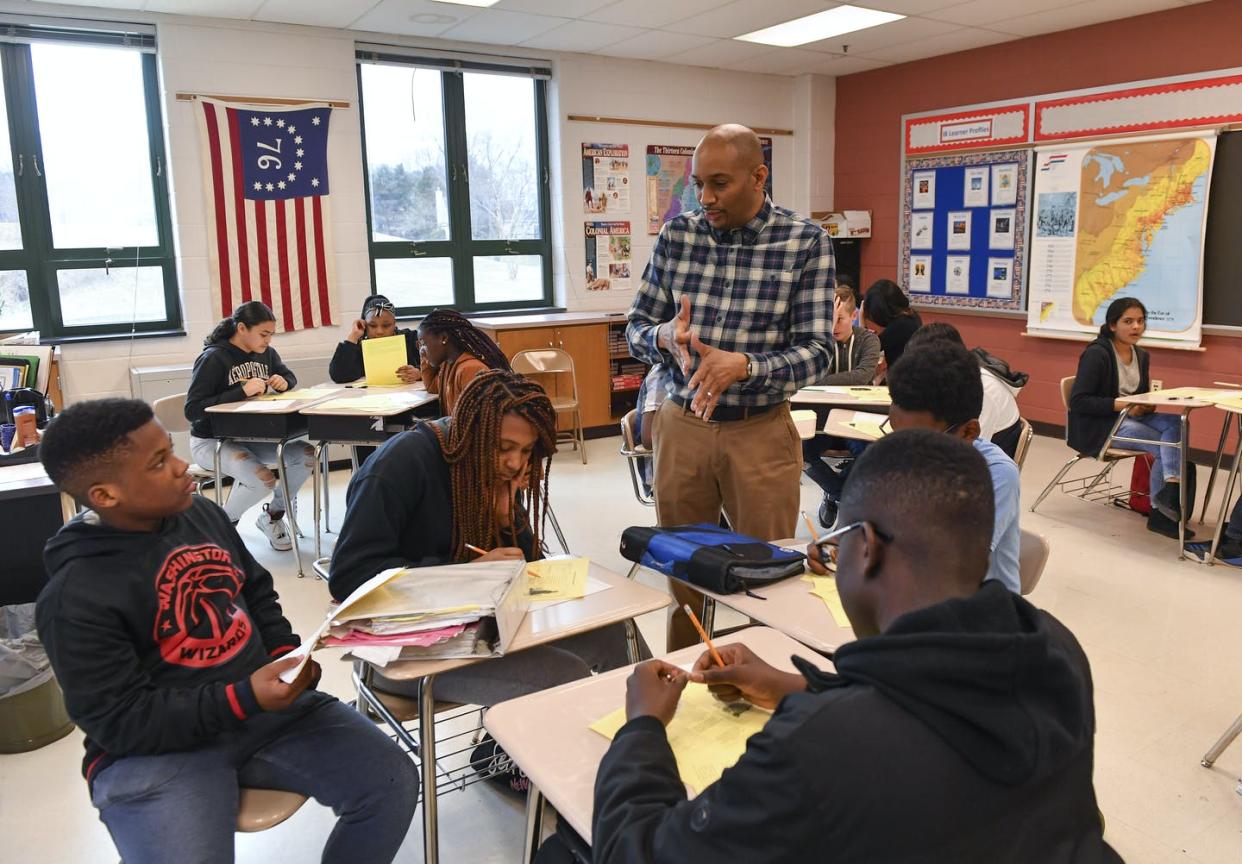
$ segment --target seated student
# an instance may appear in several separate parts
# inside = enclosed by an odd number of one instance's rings
[[[1233,562],[1242,559],[1242,497],[1234,504],[1234,506],[1217,550],[1217,556],[1220,560]]]
[[[987,367],[980,365],[980,376],[983,387],[983,404],[979,418],[980,438],[993,442],[1010,458],[1014,457],[1022,426],[1015,388]],[[913,334],[907,345],[907,351],[942,338],[966,348],[958,329],[945,322],[933,322],[923,326]],[[979,354],[971,352],[977,362]]]
[[[547,474],[556,445],[556,413],[540,385],[510,372],[487,371],[465,388],[452,416],[421,424],[386,441],[352,478],[347,491],[347,510],[330,567],[329,590],[339,601],[376,573],[394,567],[418,567],[484,560],[536,560],[543,557],[542,533],[547,497]],[[438,676],[435,687],[438,699],[484,706],[628,664],[624,625],[618,624]],[[409,682],[390,681],[377,674],[377,687],[394,693],[410,692]],[[522,779],[515,775],[507,779],[520,792]],[[490,551],[477,557],[466,544]]]
[[[269,388],[278,393],[296,387],[296,377],[270,345],[275,329],[275,318],[270,308],[256,300],[238,305],[231,317],[221,320],[204,341],[204,349],[195,362],[183,412],[191,424],[191,452],[197,464],[213,466],[217,444],[208,407],[261,395]],[[287,506],[296,506],[296,493],[313,471],[315,449],[307,442],[293,442],[285,446],[285,463],[289,492],[295,501],[286,503],[282,486],[267,465],[277,462],[276,443],[227,441],[220,451],[220,471],[235,481],[223,508],[234,525],[244,513],[270,493],[271,503],[265,504],[255,524],[277,551],[291,551],[293,543],[282,520]]]
[[[862,309],[862,324],[878,334],[883,353],[874,381],[877,385],[883,383],[886,371],[899,360],[909,339],[922,324],[921,318],[910,306],[909,299],[897,284],[888,279],[881,279],[873,283],[866,293]]]
[[[984,456],[992,478],[994,525],[987,579],[999,581],[1016,594],[1020,592],[1019,558],[1020,542],[1020,481],[1017,465],[994,444],[979,437],[979,419],[983,398],[978,366],[973,356],[957,343],[941,340],[910,349],[889,373],[890,410],[889,419],[893,431],[920,428],[946,432],[970,443]]]
[[[1067,443],[1078,453],[1095,455],[1103,448],[1120,411],[1126,407],[1117,397],[1149,392],[1150,388],[1150,358],[1147,351],[1137,346],[1146,328],[1146,308],[1139,299],[1123,296],[1110,303],[1097,338],[1082,351],[1070,398],[1067,428]],[[1147,524],[1149,530],[1177,540],[1180,514],[1180,465],[1174,448],[1120,441],[1117,446],[1127,449],[1147,451],[1153,458],[1149,491],[1152,508]],[[1151,406],[1133,406],[1117,431],[1118,437],[1168,442],[1180,441],[1179,418],[1173,414],[1155,413]],[[1187,528],[1186,539],[1194,536]]]
[[[650,368],[638,392],[636,403],[637,410],[635,428],[636,442],[649,451],[654,449],[653,432],[655,415],[667,397],[671,374],[666,364],[658,363]],[[654,458],[649,456],[641,458],[640,467],[646,494],[652,494]]]
[[[457,311],[448,309],[434,309],[419,324],[421,371],[428,393],[439,394],[444,417],[452,414],[463,390],[474,378],[490,369],[510,370],[509,361],[493,341]]]
[[[827,372],[815,383],[825,385],[869,385],[875,376],[881,352],[880,340],[874,333],[853,323],[856,311],[855,291],[850,284],[842,284],[839,279],[834,291],[834,307],[832,351]],[[819,520],[824,527],[830,527],[835,519],[836,501],[840,495],[847,473],[834,471],[820,457],[829,449],[847,449],[858,455],[864,446],[862,442],[845,441],[820,433],[802,443],[805,472],[825,493],[819,509]]]
[[[323,862],[392,861],[402,843],[415,811],[420,783],[411,759],[361,714],[315,689],[321,670],[312,660],[290,685],[277,677],[297,662],[280,656],[300,644],[281,608],[270,574],[251,556],[222,510],[206,497],[194,495],[186,464],[173,453],[170,437],[144,402],[125,398],[75,403],[50,423],[39,448],[43,465],[56,485],[88,510],[74,518],[48,542],[44,555],[50,579],[37,601],[37,624],[71,718],[86,733],[83,768],[92,801],[125,862],[232,862],[240,786],[289,790],[312,796],[341,816],[323,851]]]
[[[394,370],[404,383],[413,383],[421,379],[418,364],[419,352],[417,334],[413,330],[397,328],[394,304],[384,295],[374,294],[366,298],[359,318],[354,321],[351,331],[336,347],[329,368],[329,375],[332,381],[339,383],[349,383],[364,377],[365,373],[361,341],[365,339],[381,338],[399,335],[405,336],[407,363]]]
[[[722,669],[705,653],[689,673],[657,659],[637,666],[627,682],[626,722],[613,740],[596,774],[592,850],[596,864],[616,862],[805,861],[894,862],[1069,862],[1111,864],[1122,860],[1105,842],[1092,783],[1094,720],[1092,679],[1086,655],[1064,624],[996,584],[978,588],[987,566],[992,519],[987,468],[977,451],[950,436],[915,430],[893,434],[872,445],[856,464],[842,498],[836,583],[858,640],[837,649],[833,674],[795,657],[800,674],[778,672],[741,645],[721,645]],[[744,700],[775,713],[749,741],[738,763],[691,801],[687,798],[664,728],[674,715],[687,680],[708,684],[724,701]]]

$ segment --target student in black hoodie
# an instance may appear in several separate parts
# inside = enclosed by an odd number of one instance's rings
[[[394,371],[404,383],[413,383],[421,380],[418,367],[419,347],[416,331],[406,329],[398,329],[395,314],[395,306],[385,295],[375,294],[366,298],[359,318],[354,321],[350,333],[337,345],[329,366],[329,375],[332,381],[339,383],[349,383],[364,377],[365,372],[361,342],[365,339],[381,338],[399,335],[405,337],[407,362]]]
[[[220,507],[194,492],[185,462],[173,455],[170,437],[144,402],[110,398],[72,405],[48,425],[40,446],[43,465],[57,486],[87,509],[48,542],[44,558],[51,579],[37,602],[38,631],[64,694],[68,715],[86,734],[83,768],[92,800],[126,864],[173,861],[206,864],[232,861],[239,786],[285,789],[312,796],[342,815],[323,852],[323,862],[392,861],[408,830],[418,797],[417,772],[402,751],[357,712],[315,689],[320,669],[312,660],[290,685],[277,676],[297,664],[294,658],[276,659],[300,644],[281,608],[269,573],[251,556]]]
[[[903,354],[910,337],[923,325],[920,316],[911,308],[908,297],[896,283],[887,279],[879,279],[869,287],[864,298],[862,310],[863,325],[878,334],[883,353],[875,377],[875,383],[883,383],[888,369],[893,367]]]
[[[542,532],[548,491],[547,478],[556,443],[556,414],[542,386],[510,371],[488,370],[472,380],[463,391],[452,416],[418,425],[387,440],[366,462],[348,485],[346,514],[330,566],[329,591],[341,601],[366,580],[389,568],[443,565],[476,560],[536,560],[543,557]],[[487,705],[628,664],[625,625],[616,624],[438,676],[434,685],[437,699]],[[377,677],[377,686],[384,691],[413,695],[412,683]],[[513,771],[502,778],[516,791],[525,791],[525,779]],[[479,557],[468,546],[490,550]],[[476,752],[472,763],[488,757]],[[495,747],[489,738],[483,749]]]
[[[838,649],[831,674],[795,658],[801,674],[778,672],[740,645],[721,646],[723,670],[704,654],[690,674],[657,660],[638,665],[628,681],[626,725],[617,733],[597,772],[593,821],[594,862],[783,861],[887,862],[1065,862],[1100,864],[1121,860],[1104,841],[1092,783],[1094,720],[1090,669],[1079,644],[1061,623],[998,584],[979,585],[987,568],[992,521],[989,472],[983,459],[969,444],[938,432],[912,430],[894,433],[871,445],[854,467],[841,500],[837,581],[841,599],[858,639]],[[688,679],[706,683],[729,702],[739,696],[775,712],[762,731],[751,737],[739,762],[693,800],[687,799],[665,731]]]
[[[1078,453],[1095,455],[1103,448],[1119,414],[1125,407],[1117,397],[1149,392],[1150,388],[1150,354],[1137,345],[1146,328],[1146,308],[1138,298],[1124,297],[1111,301],[1096,340],[1088,345],[1081,354],[1069,404],[1066,442]],[[1180,465],[1175,448],[1136,443],[1120,442],[1118,447],[1143,450],[1153,455],[1149,491],[1152,510],[1147,526],[1149,530],[1177,540],[1180,519]],[[1117,436],[1172,443],[1180,440],[1180,422],[1175,414],[1155,413],[1151,406],[1132,406],[1117,431]],[[1186,529],[1186,540],[1194,534]]]
[[[217,442],[207,408],[214,405],[245,400],[271,391],[280,392],[296,387],[296,377],[270,345],[275,329],[275,318],[270,308],[258,300],[240,304],[230,317],[220,321],[204,341],[204,349],[195,362],[184,408],[185,417],[191,421],[191,454],[200,465],[213,466]],[[221,471],[235,481],[223,508],[234,526],[246,511],[270,494],[271,500],[259,515],[256,524],[274,550],[291,551],[293,542],[283,524],[286,507],[283,488],[267,465],[276,463],[276,443],[227,441],[220,451]],[[285,467],[290,495],[295,499],[299,488],[313,472],[314,448],[303,441],[285,446]]]

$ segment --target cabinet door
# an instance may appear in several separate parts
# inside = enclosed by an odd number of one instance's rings
[[[487,332],[499,346],[506,357],[511,359],[518,351],[551,347],[555,340],[555,328],[551,326],[520,329],[513,329]]]
[[[559,327],[557,345],[568,352],[574,360],[583,427],[606,426],[611,424],[610,366],[607,340],[608,330],[607,323]]]

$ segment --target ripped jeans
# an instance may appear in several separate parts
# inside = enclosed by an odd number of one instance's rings
[[[270,493],[273,497],[268,510],[274,514],[285,513],[287,508],[282,489],[275,473],[266,466],[277,462],[276,443],[226,441],[220,451],[220,469],[222,474],[233,478],[234,485],[223,507],[230,520],[236,524],[244,513]],[[295,499],[299,489],[314,471],[314,447],[306,442],[296,441],[286,445],[284,455],[290,493]],[[191,453],[196,463],[209,471],[213,469],[216,439],[191,438]]]

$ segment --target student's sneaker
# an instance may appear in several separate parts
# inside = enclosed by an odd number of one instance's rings
[[[269,505],[265,505],[256,522],[256,527],[267,537],[272,548],[278,551],[290,551],[293,545],[292,541],[285,527],[284,513],[274,517],[269,514]]]
[[[838,503],[826,495],[824,495],[817,514],[820,525],[826,530],[832,529],[836,523],[838,512]]]
[[[1235,566],[1242,566],[1242,539],[1237,539],[1224,537],[1219,544],[1216,557],[1220,560]]]
[[[503,789],[517,794],[526,795],[530,785],[527,777],[490,735],[486,735],[481,743],[472,751],[470,759],[471,767],[483,777],[494,782]]]
[[[1175,523],[1181,519],[1180,504],[1180,484],[1174,483],[1166,483],[1152,500],[1153,506],[1163,515]]]
[[[1147,521],[1147,529],[1153,532],[1172,539],[1178,539],[1178,523],[1157,510],[1153,510]],[[1193,531],[1187,527],[1184,533],[1185,540],[1189,541],[1195,536]]]

